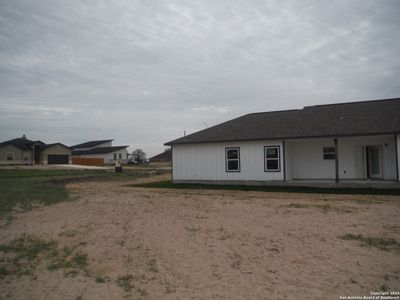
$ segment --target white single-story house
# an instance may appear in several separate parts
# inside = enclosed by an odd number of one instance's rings
[[[172,147],[173,182],[178,183],[252,184],[287,184],[304,181],[310,181],[335,184],[352,181],[361,183],[388,182],[393,183],[397,187],[399,181],[400,157],[400,99],[379,100],[311,106],[299,109],[248,114],[232,120],[174,140],[164,144]]]
[[[91,141],[76,145],[71,146],[73,159],[74,157],[82,158],[100,158],[104,160],[104,164],[114,164],[118,160],[125,162],[128,160],[128,153],[127,148],[130,147],[126,145],[122,146],[112,146],[112,139],[108,140],[103,140]]]
[[[46,144],[41,141],[34,141],[27,139],[25,135],[23,137],[10,140],[0,143],[0,164],[5,165],[23,165],[46,164],[67,164],[71,163],[71,149],[62,143],[58,143]]]

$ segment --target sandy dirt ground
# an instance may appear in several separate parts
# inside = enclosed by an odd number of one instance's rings
[[[63,270],[49,272],[45,267],[37,269],[34,275],[0,280],[0,299],[335,299],[347,295],[369,295],[370,291],[378,291],[383,285],[390,290],[400,290],[400,254],[395,251],[386,251],[371,247],[361,247],[359,241],[345,240],[338,237],[350,233],[369,237],[392,238],[400,242],[400,197],[390,196],[330,195],[226,191],[149,189],[126,186],[127,182],[86,182],[67,186],[77,200],[15,214],[13,222],[0,228],[0,240],[4,243],[24,233],[33,234],[47,240],[53,239],[64,245],[75,246],[88,254],[90,275],[79,274],[75,277],[66,277]],[[131,274],[132,290],[126,291],[116,283],[117,277]],[[95,276],[106,278],[106,283],[96,283]],[[166,174],[152,179],[165,179]]]

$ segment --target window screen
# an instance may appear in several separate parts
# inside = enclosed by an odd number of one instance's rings
[[[226,165],[226,171],[229,172],[240,172],[240,149],[237,147],[233,148],[227,148],[225,149]]]
[[[264,156],[265,162],[264,160],[265,167],[265,171],[268,172],[279,172],[280,170],[280,147],[278,146],[265,146],[264,149]]]

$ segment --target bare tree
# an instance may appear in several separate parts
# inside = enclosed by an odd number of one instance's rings
[[[131,158],[134,162],[139,163],[144,163],[147,161],[146,157],[146,153],[141,149],[136,149],[132,152],[131,157]]]

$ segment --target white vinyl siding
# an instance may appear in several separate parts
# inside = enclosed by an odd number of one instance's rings
[[[265,181],[274,180],[283,180],[283,174],[282,167],[280,172],[264,172],[264,146],[280,146],[280,153],[282,150],[282,145],[281,141],[251,141],[249,142],[225,143],[190,144],[178,145],[173,145],[173,176],[174,180],[221,180]],[[240,172],[226,172],[225,148],[236,148],[240,147]],[[282,157],[282,152],[279,156]]]
[[[366,146],[378,146],[380,149],[382,173],[382,179],[389,180],[394,180],[396,177],[396,169],[395,162],[396,158],[395,153],[395,141],[393,135],[387,135],[385,136],[377,136],[355,137],[340,138],[338,142],[339,168],[339,178],[344,179],[366,179],[367,177],[365,149]]]
[[[387,135],[383,136],[346,137],[338,138],[339,179],[353,179],[362,180],[366,178],[365,146],[379,146],[382,151],[382,161],[383,179],[388,180],[393,180],[396,178],[395,159],[395,144],[393,135]],[[288,180],[295,179],[335,179],[335,159],[324,159],[322,151],[324,147],[334,147],[334,142],[333,138],[321,138],[319,139],[311,139],[287,140],[285,145],[287,158],[286,169],[286,177]]]
[[[334,148],[334,138],[326,138],[286,140],[284,149],[281,141],[259,141],[193,144],[173,145],[173,180],[178,181],[258,181],[289,180],[319,180],[324,179],[335,180],[335,159],[324,159],[323,148]],[[381,153],[382,180],[396,180],[396,162],[395,135],[382,135],[380,136],[345,137],[338,137],[338,150],[339,180],[363,180],[367,178],[366,169],[365,146],[379,146]],[[226,172],[226,148],[240,148],[240,172]],[[266,172],[266,148],[279,146],[279,172]],[[396,136],[398,145],[397,154],[400,158],[400,137]],[[397,165],[400,169],[400,161]]]

